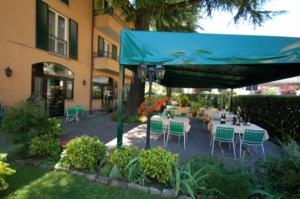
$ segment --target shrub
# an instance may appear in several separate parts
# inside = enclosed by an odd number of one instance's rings
[[[251,192],[252,185],[251,184],[251,179],[249,175],[245,172],[240,170],[236,170],[232,172],[228,172],[217,171],[215,170],[214,172],[210,173],[210,175],[207,179],[207,183],[208,187],[212,187],[220,191],[219,197],[227,199],[247,199],[249,196]]]
[[[184,107],[188,105],[189,100],[187,96],[183,94],[182,94],[178,96],[178,101],[182,107]]]
[[[258,182],[265,190],[265,191],[270,192],[275,195],[279,198],[296,198],[300,196],[300,148],[298,144],[294,141],[289,141],[291,142],[285,144],[281,144],[282,155],[280,159],[268,157],[265,161],[261,161],[257,163],[256,168],[256,175]]]
[[[132,159],[136,156],[137,156],[138,152],[138,148],[134,146],[129,147],[115,148],[110,155],[109,160],[109,161],[112,165],[116,165],[120,170],[123,175],[126,167]]]
[[[56,160],[59,158],[61,152],[61,148],[59,142],[55,139],[53,137],[47,136],[44,136],[40,137],[36,137],[31,140],[29,146],[29,153],[31,156],[42,157],[46,157],[50,156],[52,158]]]
[[[10,168],[9,169],[9,164],[5,162],[6,160],[7,154],[0,154],[0,191],[2,191],[8,188],[8,184],[6,182],[4,177],[6,176],[13,175],[16,171]]]
[[[2,128],[1,126],[3,132],[9,135],[10,138],[16,143],[21,143],[26,144],[32,139],[37,136],[47,135],[51,135],[56,136],[61,130],[60,122],[56,119],[52,119],[48,120],[48,115],[46,111],[45,112],[45,107],[44,103],[40,102],[25,102],[27,103],[22,103],[12,107],[10,107],[3,117]]]
[[[105,152],[105,145],[96,137],[85,136],[81,136],[70,141],[66,146],[66,148],[62,155],[60,162],[60,164],[66,167],[67,168],[73,168],[83,170],[91,170],[95,171],[101,162],[104,158]]]
[[[171,165],[178,162],[178,156],[174,154],[163,149],[159,147],[157,147],[147,150],[141,150],[139,154],[139,160],[141,169],[146,175],[150,180],[155,180],[159,182],[159,183],[166,184],[170,181],[170,171],[172,166]]]
[[[8,134],[11,139],[16,143],[21,142],[26,142],[36,136],[40,131],[44,131],[42,127],[46,126],[48,122],[48,115],[45,111],[44,104],[40,103],[35,103],[25,102],[27,103],[22,103],[12,107],[10,107],[4,116],[2,126],[2,131]]]

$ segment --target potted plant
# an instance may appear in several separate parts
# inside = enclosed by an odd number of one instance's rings
[[[188,104],[188,97],[186,95],[182,94],[179,96],[180,107],[181,106],[182,107],[186,107]]]
[[[200,108],[200,104],[196,102],[192,102],[191,105],[191,112],[193,117],[196,117],[198,114],[198,112]]]

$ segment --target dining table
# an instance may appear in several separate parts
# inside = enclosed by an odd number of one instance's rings
[[[260,130],[265,132],[264,136],[264,140],[268,140],[269,138],[269,136],[268,131],[257,125],[252,123],[247,123],[245,126],[242,122],[240,125],[235,125],[230,121],[226,122],[225,124],[221,124],[220,121],[215,121],[211,120],[208,125],[208,130],[210,131],[211,135],[214,135],[216,132],[217,127],[221,127],[232,128],[234,129],[234,133],[240,136],[243,135],[246,129],[255,130]]]

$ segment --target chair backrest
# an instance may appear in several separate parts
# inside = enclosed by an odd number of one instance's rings
[[[77,112],[77,111],[76,107],[71,107],[67,108],[67,115],[71,116],[75,116]]]
[[[230,127],[217,127],[215,137],[216,139],[225,140],[232,140],[234,137],[234,129]]]
[[[221,121],[221,118],[217,117],[215,117],[214,116],[213,121]]]
[[[151,120],[150,123],[150,131],[156,133],[164,133],[163,128],[163,122],[161,121]]]
[[[183,134],[184,134],[184,123],[182,122],[178,122],[170,121],[170,128],[169,126],[170,133],[175,134],[180,134],[178,135]]]
[[[265,132],[264,130],[257,130],[249,129],[245,129],[245,131],[243,137],[243,141],[249,143],[257,144],[261,144],[262,143],[264,138]]]

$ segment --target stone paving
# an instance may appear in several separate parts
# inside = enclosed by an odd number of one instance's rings
[[[112,147],[116,146],[116,141],[117,123],[111,120],[111,114],[104,114],[99,113],[92,115],[88,115],[78,123],[74,122],[70,122],[64,123],[64,130],[61,138],[70,139],[85,134],[99,137],[108,147]],[[192,157],[204,155],[211,155],[211,148],[209,142],[209,133],[205,123],[198,119],[191,118],[191,126],[186,145],[186,150],[183,149],[183,139],[178,145],[178,138],[174,137],[170,139],[166,149],[178,154],[182,163]],[[142,148],[145,146],[146,126],[145,124],[140,125],[124,123],[123,145],[129,145],[133,144]],[[229,163],[239,163],[240,159],[234,159],[232,147],[229,147],[229,144],[223,143],[220,147],[216,142],[214,156],[228,160]],[[249,150],[251,155],[246,152],[245,161],[248,165],[252,165],[256,160],[263,157],[260,147],[257,149],[250,146]],[[279,156],[278,146],[269,140],[264,143],[266,155],[275,156]],[[163,147],[163,138],[159,137],[151,136],[151,147],[158,146]],[[236,153],[238,158],[239,152],[239,144],[236,144]]]

